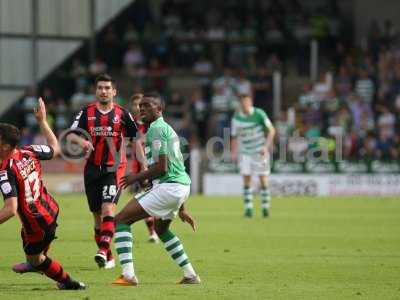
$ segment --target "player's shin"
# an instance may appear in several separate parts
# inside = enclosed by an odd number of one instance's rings
[[[94,230],[95,235],[94,236],[95,241],[98,247],[99,248],[100,248],[101,236],[101,230],[96,228]],[[112,254],[111,249],[108,249],[107,254],[107,261],[111,261],[113,258]]]
[[[111,242],[114,235],[115,229],[114,217],[112,216],[105,216],[102,221],[101,228],[101,236],[99,244],[99,249],[105,253],[107,254],[108,250],[109,252]]]
[[[68,273],[64,271],[62,266],[56,261],[51,259],[49,257],[45,257],[47,258],[40,264],[34,267],[38,270],[40,271],[48,277],[58,282],[63,283],[70,281],[70,277]]]
[[[154,217],[149,217],[145,219],[146,225],[148,229],[149,233],[149,237],[148,241],[150,242],[157,243],[159,242],[159,239],[157,234],[155,230],[155,224]]]
[[[122,223],[116,225],[115,237],[114,242],[116,250],[118,254],[118,258],[122,269],[122,274],[125,278],[129,279],[135,277],[133,262],[132,248],[133,246],[133,238],[130,226]]]
[[[268,187],[262,187],[260,192],[261,200],[262,215],[265,217],[266,217],[269,215],[269,211],[271,203],[271,195],[269,190]]]
[[[155,232],[154,225],[155,227],[154,223],[154,219],[153,217],[149,217],[145,219],[145,222],[149,232],[149,235],[151,235]]]
[[[184,277],[189,278],[196,277],[196,274],[189,260],[187,255],[184,250],[183,246],[179,239],[169,230],[166,230],[165,232],[159,235],[159,237],[164,244],[165,248],[175,262],[183,271]]]
[[[245,216],[247,217],[251,217],[253,212],[253,197],[251,187],[245,186],[243,188],[243,195],[245,211]]]

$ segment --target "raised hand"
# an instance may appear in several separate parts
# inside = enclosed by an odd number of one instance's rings
[[[46,108],[43,99],[40,97],[38,100],[38,105],[35,109],[34,107],[34,114],[39,124],[40,123],[46,120],[47,115],[46,112]]]
[[[94,147],[92,143],[90,141],[84,140],[82,145],[81,145],[85,152],[88,153],[92,151],[94,151]]]

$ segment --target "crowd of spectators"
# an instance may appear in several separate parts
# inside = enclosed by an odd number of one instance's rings
[[[328,62],[329,72],[322,72],[318,81],[306,84],[295,103],[284,103],[285,107],[293,106],[296,112],[296,118],[288,118],[285,111],[275,120],[280,139],[285,139],[294,135],[307,137],[318,142],[302,147],[291,147],[300,151],[319,145],[332,147],[339,135],[343,137],[344,155],[346,159],[374,158],[387,159],[397,159],[399,155],[400,126],[400,49],[396,44],[397,33],[389,20],[383,24],[373,23],[365,43],[360,48],[350,42],[346,35],[346,23],[335,1],[326,0],[322,7],[305,7],[299,0],[259,1],[206,1],[164,0],[157,8],[149,7],[147,1],[137,0],[122,20],[108,26],[97,38],[97,57],[90,63],[77,55],[63,71],[71,87],[70,94],[57,94],[50,87],[39,89],[48,104],[50,123],[58,134],[68,127],[74,114],[84,105],[94,100],[94,78],[105,71],[128,79],[132,86],[132,93],[148,89],[160,91],[167,105],[166,116],[180,135],[186,137],[192,144],[203,145],[210,136],[223,136],[223,129],[229,127],[230,118],[237,107],[238,94],[249,94],[253,96],[255,105],[264,109],[272,118],[272,73],[277,70],[286,73],[289,68],[298,76],[304,78],[309,75],[309,42],[313,38],[318,40],[323,58]],[[32,87],[27,92],[20,105],[23,117],[23,143],[40,141],[32,111],[38,92]],[[183,74],[197,78],[197,86],[188,93],[169,87],[168,78],[175,74]],[[126,99],[118,97],[117,102],[126,106]]]
[[[282,61],[295,60],[298,72],[302,75],[307,73],[307,60],[310,38],[318,39],[325,50],[329,51],[339,38],[346,37],[346,25],[336,1],[327,0],[311,7],[305,7],[297,0],[261,1],[257,0],[241,1],[214,1],[208,0],[197,2],[185,0],[164,0],[159,7],[150,9],[145,1],[137,1],[128,18],[120,27],[110,25],[102,35],[99,41],[99,48],[102,49],[101,54],[107,63],[113,67],[123,67],[129,76],[143,76],[153,61],[168,69],[199,70],[210,72],[215,69],[221,69],[226,65],[254,72],[260,62],[265,62],[273,53]]]
[[[397,34],[390,22],[386,21],[381,31],[377,23],[373,22],[366,44],[358,49],[347,47],[339,43],[335,54],[336,60],[332,61],[332,73],[322,73],[320,80],[315,83],[306,84],[296,103],[299,118],[296,125],[302,136],[308,137],[324,145],[334,145],[341,139],[344,158],[349,160],[370,159],[395,160],[399,158],[400,152],[400,46],[398,43]]]

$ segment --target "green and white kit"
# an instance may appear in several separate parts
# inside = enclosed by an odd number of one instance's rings
[[[271,121],[263,110],[258,108],[252,108],[249,114],[247,115],[240,111],[236,112],[232,118],[231,127],[231,136],[237,138],[238,146],[238,162],[241,175],[270,175],[270,159],[269,154],[265,155],[260,154],[265,146],[266,140],[265,131],[273,128]]]
[[[189,176],[185,170],[183,155],[180,149],[180,144],[179,137],[170,125],[166,123],[161,116],[158,119],[151,123],[145,137],[145,154],[149,166],[155,163],[160,155],[166,155],[168,159],[168,169],[166,173],[160,177],[153,180],[153,187],[149,191],[137,195],[136,198],[147,213],[152,216],[163,219],[173,219],[177,214],[181,205],[183,204],[190,194],[190,187],[191,181]]]

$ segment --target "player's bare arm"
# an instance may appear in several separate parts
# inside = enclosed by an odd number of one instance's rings
[[[235,137],[231,137],[231,159],[233,162],[237,161],[237,138]]]
[[[87,153],[93,151],[94,149],[93,144],[89,141],[85,139],[74,133],[70,133],[67,137],[67,141],[70,143],[74,143],[80,145]]]
[[[197,227],[196,222],[192,216],[190,215],[186,209],[184,204],[182,204],[179,210],[179,216],[182,221],[182,222],[187,223],[192,227],[193,231],[196,231]]]
[[[42,133],[45,137],[48,145],[52,147],[54,152],[54,157],[60,154],[61,152],[59,144],[57,139],[55,135],[51,129],[47,121],[47,116],[45,104],[42,98],[39,98],[38,102],[38,106],[34,109],[34,113],[40,127]]]
[[[142,182],[146,180],[150,180],[163,176],[168,170],[168,159],[166,155],[160,155],[157,162],[149,167],[148,169],[137,174],[132,174],[132,173],[127,175],[122,178],[122,187],[125,188],[130,185],[136,182]]]
[[[136,153],[135,152],[136,158],[139,162],[142,171],[143,170],[147,170],[148,168],[147,162],[143,146],[144,142],[143,141],[144,139],[142,135],[139,139],[134,141]]]
[[[134,141],[135,144],[136,158],[138,161],[140,166],[140,170],[143,172],[148,170],[148,166],[143,145],[144,145],[144,137],[142,134],[141,136],[138,140]],[[141,187],[145,189],[148,185],[149,187],[149,180],[145,179],[140,182]]]
[[[265,134],[266,136],[265,148],[263,153],[261,154],[266,155],[272,148],[273,143],[276,132],[275,128],[271,126],[271,127],[267,129]]]
[[[0,224],[4,223],[15,215],[17,214],[18,203],[16,197],[11,197],[6,199],[5,199],[3,208],[1,209],[0,210]]]

